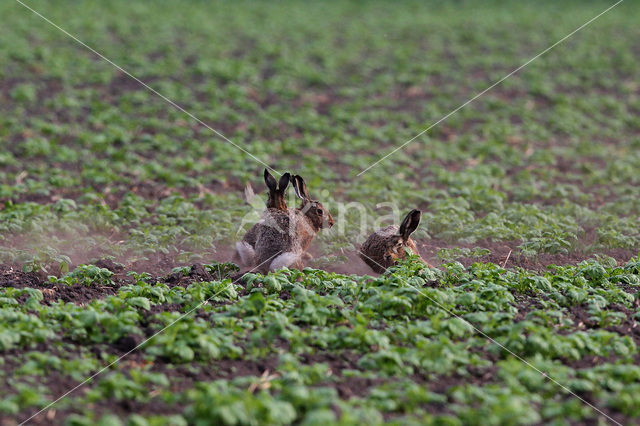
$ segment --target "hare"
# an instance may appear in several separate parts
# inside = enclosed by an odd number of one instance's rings
[[[286,204],[285,193],[291,179],[290,173],[284,173],[278,181],[278,183],[265,167],[264,174],[265,183],[269,191],[265,212],[262,219],[251,227],[245,234],[242,241],[236,243],[236,253],[234,257],[235,260],[239,259],[242,264],[246,266],[251,266],[254,264],[255,250],[255,245],[259,229],[264,221],[264,216],[270,214],[269,212],[273,210],[282,211],[287,211],[288,209]]]
[[[403,220],[400,226],[391,225],[376,231],[364,242],[358,254],[363,261],[373,269],[377,273],[382,273],[389,267],[394,265],[397,260],[405,257],[405,247],[410,249],[415,254],[420,256],[419,252],[415,243],[409,236],[418,228],[421,217],[421,211],[414,209],[409,212]]]
[[[284,267],[303,268],[303,259],[309,256],[306,251],[316,234],[322,229],[331,227],[334,223],[332,216],[319,201],[312,200],[302,177],[294,175],[292,179],[295,192],[302,201],[300,207],[286,211],[271,209],[264,219],[259,229],[255,246],[255,262],[258,266],[258,270],[263,273]]]

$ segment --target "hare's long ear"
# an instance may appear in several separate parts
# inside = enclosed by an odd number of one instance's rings
[[[265,168],[264,173],[264,178],[266,185],[271,193],[274,193],[277,189],[277,183],[274,177],[269,173],[268,169]]]
[[[278,183],[278,189],[279,193],[284,194],[289,184],[290,180],[291,177],[289,172],[285,172],[281,177]]]
[[[421,213],[418,209],[414,209],[409,212],[403,220],[400,226],[399,230],[399,234],[405,241],[409,239],[410,235],[416,230],[420,222],[421,217]]]
[[[294,175],[294,188],[298,197],[304,200],[310,200],[310,197],[305,183],[302,177],[298,175]]]
[[[294,189],[295,192],[298,197],[299,198],[303,200],[305,199],[304,194],[302,187],[301,182],[303,182],[301,177],[298,175],[294,175],[292,178],[293,185]]]

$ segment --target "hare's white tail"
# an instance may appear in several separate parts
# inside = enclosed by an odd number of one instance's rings
[[[300,262],[300,254],[293,252],[286,252],[281,254],[274,258],[270,265],[269,269],[274,270],[279,269],[285,267],[290,267],[295,264]]]
[[[250,266],[254,264],[255,256],[255,252],[253,248],[247,243],[243,241],[236,243],[236,248],[237,252],[240,257],[242,264],[246,266]]]

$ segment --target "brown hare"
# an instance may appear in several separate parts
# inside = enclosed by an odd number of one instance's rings
[[[264,217],[274,210],[283,211],[288,211],[285,195],[287,188],[291,179],[290,173],[284,173],[278,181],[278,183],[265,167],[264,174],[264,179],[269,192],[265,211],[261,220],[250,228],[246,233],[241,241],[236,243],[236,253],[233,260],[239,260],[245,266],[253,266],[255,258],[255,245],[259,229],[264,221]]]
[[[263,273],[285,267],[303,269],[303,259],[309,256],[306,251],[316,234],[322,229],[331,227],[334,223],[332,216],[319,201],[312,200],[302,177],[294,175],[292,179],[296,194],[302,201],[300,207],[286,211],[271,209],[261,222],[258,232],[255,247],[255,262],[258,266],[257,270]]]
[[[394,265],[398,259],[402,259],[406,256],[405,248],[409,248],[414,254],[420,256],[419,252],[415,243],[409,236],[417,229],[420,222],[421,214],[419,210],[414,209],[409,212],[403,220],[400,226],[391,225],[376,231],[365,241],[361,247],[359,254],[360,258],[377,273],[383,273],[389,267]],[[429,266],[430,265],[421,258],[421,260]]]

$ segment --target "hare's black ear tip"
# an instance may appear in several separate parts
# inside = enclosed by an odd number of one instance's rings
[[[278,186],[281,191],[285,190],[288,186],[290,182],[290,174],[289,172],[285,172],[280,178],[278,184]]]
[[[264,174],[265,180],[270,174],[267,167],[266,169],[265,167],[264,172]]]

